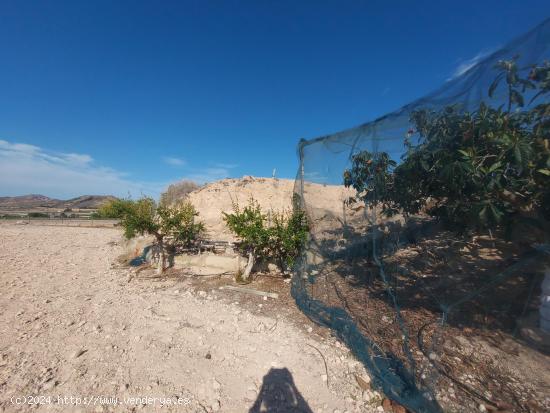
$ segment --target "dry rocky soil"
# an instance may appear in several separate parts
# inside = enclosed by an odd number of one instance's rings
[[[273,310],[272,299],[244,297],[236,293],[218,289],[191,278],[142,279],[134,275],[135,270],[116,265],[116,258],[121,252],[121,230],[104,228],[55,227],[4,223],[0,228],[0,412],[40,411],[97,412],[161,411],[166,412],[368,412],[380,410],[380,395],[358,387],[356,375],[369,379],[362,367],[340,343],[302,318],[287,317],[287,312]]]

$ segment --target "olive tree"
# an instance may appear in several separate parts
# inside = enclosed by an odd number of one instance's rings
[[[296,207],[291,211],[285,211],[281,212],[271,211],[267,214],[263,212],[258,202],[251,198],[249,204],[241,209],[238,204],[234,203],[232,213],[223,213],[223,218],[230,230],[239,238],[241,251],[248,255],[248,261],[244,271],[240,276],[243,281],[248,281],[255,263],[258,259],[273,260],[283,272],[291,267],[305,245],[309,228],[305,213]]]
[[[144,197],[138,200],[122,199],[112,200],[102,206],[98,212],[101,216],[108,218],[118,218],[123,229],[125,237],[129,239],[139,235],[154,235],[159,252],[159,258],[157,272],[160,274],[164,272],[167,252],[172,252],[177,244],[188,246],[205,233],[205,225],[201,222],[195,222],[198,213],[190,202],[183,202],[169,206],[158,205],[152,198]]]

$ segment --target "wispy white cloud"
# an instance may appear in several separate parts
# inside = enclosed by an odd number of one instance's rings
[[[447,80],[451,80],[456,78],[462,75],[468,71],[493,52],[494,48],[490,50],[483,50],[478,53],[473,57],[469,59],[461,61],[452,74]]]
[[[134,181],[126,174],[117,170],[99,165],[88,154],[66,153],[52,152],[36,146],[22,143],[16,143],[0,140],[0,195],[20,195],[30,193],[38,193],[59,198],[67,198],[87,194],[111,194],[119,196],[126,196],[130,194],[134,197],[138,197],[142,194],[157,197],[160,190],[166,183],[142,182]]]
[[[232,169],[233,169],[239,166],[237,164],[225,163],[212,163],[210,167],[200,168],[189,168],[189,172],[177,179],[167,183],[163,188],[164,191],[170,184],[176,183],[182,180],[190,180],[200,185],[222,179],[232,176]]]
[[[213,163],[213,166],[217,168],[232,169],[236,168],[240,165],[233,163]]]
[[[231,171],[227,168],[219,167],[209,167],[207,168],[199,169],[186,176],[185,179],[189,179],[201,184],[218,180],[229,177],[231,175]]]
[[[186,164],[186,161],[180,158],[174,157],[163,157],[163,161],[167,164],[173,166],[182,166]]]

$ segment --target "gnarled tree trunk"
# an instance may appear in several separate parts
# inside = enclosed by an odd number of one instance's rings
[[[243,281],[247,282],[248,281],[255,262],[255,256],[254,254],[251,250],[248,254],[248,261],[243,273],[241,277]]]
[[[157,274],[161,275],[164,271],[165,265],[165,251],[164,242],[162,237],[157,237],[157,241],[159,250],[159,259],[157,267]]]

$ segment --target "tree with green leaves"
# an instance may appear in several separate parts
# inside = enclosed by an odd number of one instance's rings
[[[254,266],[258,259],[275,261],[282,272],[292,267],[294,261],[301,252],[306,242],[309,228],[305,212],[295,207],[291,212],[277,212],[271,211],[265,215],[257,201],[250,199],[249,204],[242,209],[234,202],[232,213],[223,213],[223,219],[230,230],[239,238],[241,251],[249,256],[245,271],[239,276],[244,282],[248,281]]]
[[[112,200],[102,206],[98,212],[104,218],[118,218],[123,229],[125,237],[129,239],[139,235],[154,235],[159,252],[159,259],[157,271],[159,274],[164,273],[167,253],[172,253],[176,245],[189,246],[205,233],[205,225],[201,222],[195,222],[198,213],[190,202],[184,202],[169,206],[158,205],[152,198],[144,197],[138,200],[122,199]]]
[[[499,62],[495,68],[498,72],[488,91],[488,97],[492,99],[500,88],[500,97],[505,96],[506,104],[494,108],[482,102],[475,112],[463,112],[456,106],[449,106],[440,111],[418,110],[411,114],[412,127],[405,139],[406,151],[399,165],[391,160],[386,152],[376,153],[364,151],[352,156],[352,167],[344,172],[344,185],[355,188],[357,195],[350,202],[360,200],[371,206],[381,205],[382,213],[390,216],[399,213],[407,215],[423,212],[437,218],[450,229],[459,232],[502,229],[505,237],[509,237],[514,227],[521,223],[531,225],[531,237],[537,233],[538,242],[548,244],[550,231],[550,73],[550,62],[532,66],[527,77],[522,79],[515,59]],[[550,320],[543,315],[550,313],[550,267],[546,265],[543,286],[540,325],[544,331],[550,332]],[[412,145],[410,140],[415,133],[418,138],[418,145]]]
[[[503,228],[509,232],[517,222],[529,216],[546,222],[550,221],[550,105],[547,98],[550,88],[550,63],[533,67],[526,79],[520,78],[515,60],[499,62],[496,68],[499,72],[487,93],[491,99],[501,81],[505,81],[507,97],[505,107],[493,108],[482,102],[475,112],[464,112],[454,105],[439,111],[419,110],[411,114],[412,127],[405,141],[406,151],[398,166],[385,152],[375,153],[364,151],[352,156],[352,167],[344,172],[344,185],[355,188],[358,194],[352,201],[360,200],[372,206],[381,205],[383,214],[392,215],[398,213],[413,214],[423,211],[445,223],[451,229],[459,231]],[[525,93],[528,89],[532,92],[528,110],[518,110],[525,106]],[[418,136],[418,145],[412,145],[410,141],[413,134]]]

